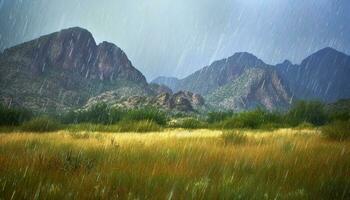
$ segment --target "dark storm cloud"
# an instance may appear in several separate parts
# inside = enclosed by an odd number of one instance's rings
[[[346,0],[211,0],[68,0],[0,0],[0,49],[67,27],[78,26],[86,28],[92,32],[98,42],[105,40],[113,42],[122,48],[128,55],[136,67],[142,71],[149,79],[159,75],[170,75],[182,77],[208,64],[214,60],[227,57],[238,51],[245,51],[253,53],[267,62],[273,64],[288,59],[294,62],[300,62],[302,58],[323,47],[330,46],[350,54],[350,1]]]

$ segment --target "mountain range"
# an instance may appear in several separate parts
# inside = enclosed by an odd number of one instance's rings
[[[258,106],[271,110],[276,109],[285,109],[296,99],[318,99],[325,102],[331,102],[341,99],[350,98],[350,85],[347,80],[350,75],[350,57],[331,48],[324,49],[308,57],[299,65],[286,61],[275,66],[267,64],[250,53],[237,53],[226,59],[216,61],[183,79],[179,79],[172,77],[160,77],[149,83],[141,72],[135,68],[124,52],[117,46],[108,42],[96,43],[91,33],[83,28],[75,27],[56,32],[5,50],[0,55],[0,102],[6,105],[26,107],[41,112],[62,112],[73,109],[85,108],[101,102],[114,106],[133,108],[143,106],[156,106],[166,110],[193,111],[199,107],[239,111],[254,108]]]
[[[166,85],[175,91],[186,90],[196,92],[204,96],[207,104],[215,108],[238,110],[243,110],[260,106],[268,109],[285,108],[296,100],[316,100],[328,103],[334,102],[338,100],[350,98],[350,86],[349,82],[350,72],[350,56],[331,48],[327,47],[311,55],[302,61],[301,64],[293,64],[287,60],[280,64],[274,65],[267,64],[253,55],[248,53],[237,53],[226,59],[213,62],[210,66],[205,67],[182,79],[176,79],[173,77],[159,77],[151,82],[162,85]]]

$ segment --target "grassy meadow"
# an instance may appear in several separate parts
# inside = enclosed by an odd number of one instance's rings
[[[251,130],[226,131],[206,130],[165,129],[159,132],[139,133],[115,133],[69,130],[65,130],[49,133],[14,132],[0,134],[0,199],[350,199],[350,141],[337,141],[326,138],[316,129],[281,129],[273,131]]]

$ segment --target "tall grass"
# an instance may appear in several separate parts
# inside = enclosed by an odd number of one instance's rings
[[[234,131],[224,131],[221,137],[223,140],[225,144],[243,144],[247,142],[248,138],[246,134],[241,131],[237,130],[232,130]]]
[[[100,136],[82,138],[63,132],[56,134],[0,134],[0,199],[7,199],[192,199],[349,199],[350,171],[350,142],[339,143],[323,139],[312,131],[303,132],[288,130],[281,130],[273,133],[265,132],[258,133],[242,132],[247,138],[246,142],[229,145],[222,145],[221,131],[192,131],[190,135],[180,129],[169,132],[146,134],[97,134]]]
[[[147,132],[152,132],[161,131],[162,129],[163,128],[156,123],[152,121],[143,120],[141,121],[122,121],[118,123],[113,125],[93,124],[89,123],[85,123],[69,125],[66,129],[72,132],[86,131],[91,132],[107,132],[111,133],[130,132],[140,132],[138,133]]]

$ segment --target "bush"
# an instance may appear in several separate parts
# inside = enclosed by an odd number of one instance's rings
[[[328,138],[335,140],[342,141],[343,141],[350,138],[350,122],[348,121],[335,121],[337,122],[332,122],[332,123],[327,125],[322,128],[322,134]]]
[[[121,132],[137,132],[141,133],[146,132],[156,132],[161,131],[161,127],[156,123],[152,121],[142,120],[144,121],[123,121],[118,124],[118,131]]]
[[[207,121],[209,123],[217,123],[225,120],[233,116],[235,114],[232,112],[210,112],[209,114],[208,112]]]
[[[328,113],[330,121],[349,121],[350,119],[350,113],[346,111],[338,111],[334,112],[330,112]]]
[[[35,118],[27,122],[26,122],[21,126],[21,130],[31,132],[51,132],[56,131],[62,128],[61,124],[55,120],[48,117],[41,117],[39,118]]]
[[[22,123],[31,119],[33,115],[29,110],[23,109],[12,108],[8,108],[0,104],[0,126],[16,126],[22,124]]]
[[[300,101],[293,105],[293,106],[290,110],[286,116],[286,118],[289,122],[291,125],[296,126],[300,124],[305,122],[310,123],[316,126],[320,126],[325,124],[328,120],[328,117],[323,104],[319,102],[315,101],[308,102],[304,101]]]
[[[144,108],[140,109],[132,110],[127,111],[125,118],[126,121],[151,121],[156,123],[159,125],[166,125],[167,119],[166,115],[164,112],[157,110],[159,109],[152,108],[148,107],[150,108]]]
[[[221,123],[221,127],[224,129],[245,128],[253,129],[257,129],[264,125],[265,124],[276,124],[281,123],[281,119],[282,119],[281,115],[277,113],[271,113],[260,109],[256,109],[258,110],[240,113],[226,120]]]
[[[85,123],[104,124],[112,124],[116,123],[120,121],[124,118],[126,112],[116,108],[109,108],[107,104],[101,103],[102,104],[97,104],[86,110],[72,111],[64,115],[62,118],[63,123]]]
[[[248,139],[246,135],[246,134],[240,131],[235,130],[231,131],[226,131],[222,133],[221,137],[223,140],[225,144],[242,144],[246,143]]]

